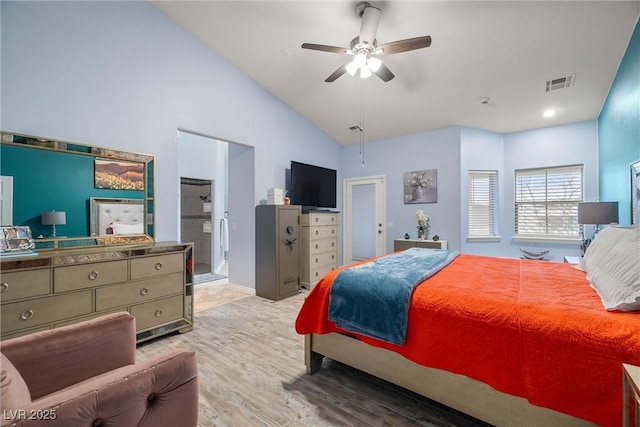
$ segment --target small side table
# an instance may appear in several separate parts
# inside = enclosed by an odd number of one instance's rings
[[[640,367],[626,364],[623,364],[623,427],[640,427]]]
[[[564,256],[564,263],[576,264],[580,264],[582,260],[582,257],[576,256]]]

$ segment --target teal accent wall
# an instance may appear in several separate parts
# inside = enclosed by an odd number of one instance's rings
[[[57,227],[57,236],[77,237],[89,235],[89,197],[122,198],[142,199],[143,191],[98,189],[94,188],[94,158],[90,156],[14,146],[2,145],[0,149],[0,171],[3,176],[13,176],[13,192],[14,202],[13,219],[14,225],[29,225],[34,236],[42,235],[48,238],[51,234],[51,226],[41,225],[41,212],[54,210],[66,212],[66,225]]]
[[[619,217],[619,223],[625,225],[631,224],[631,187],[630,164],[640,159],[640,20],[636,25],[635,29],[614,80],[598,120],[598,135],[599,201],[618,201],[620,206]]]

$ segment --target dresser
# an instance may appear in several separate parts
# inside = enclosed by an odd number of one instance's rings
[[[334,212],[312,211],[307,213],[303,213],[300,218],[301,234],[301,249],[300,262],[301,286],[308,289],[312,288],[318,280],[338,266],[338,250],[337,246],[338,224],[338,213]]]
[[[394,252],[397,251],[405,250],[412,247],[428,248],[433,249],[448,249],[448,244],[446,240],[436,240],[438,241],[430,240],[406,239],[394,239]]]
[[[119,311],[127,311],[136,317],[137,342],[140,342],[175,331],[186,332],[193,329],[193,286],[192,261],[193,245],[189,243],[158,243],[142,245],[82,248],[59,251],[44,251],[34,256],[1,258],[0,296],[1,312],[0,335],[3,340],[38,331],[64,326]]]

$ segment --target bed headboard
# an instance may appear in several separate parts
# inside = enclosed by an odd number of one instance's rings
[[[90,236],[97,236],[145,234],[144,207],[143,199],[93,198],[90,198]]]

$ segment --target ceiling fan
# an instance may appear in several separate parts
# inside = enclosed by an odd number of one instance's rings
[[[386,83],[395,77],[388,67],[377,57],[429,47],[431,43],[431,36],[424,36],[390,42],[379,46],[375,37],[380,18],[381,10],[371,5],[367,2],[361,2],[356,5],[356,14],[362,18],[360,34],[351,41],[350,48],[339,47],[309,43],[303,43],[301,47],[306,49],[345,54],[354,56],[353,60],[342,65],[327,78],[324,82],[332,82],[347,72],[352,76],[359,72],[361,78],[368,78],[374,73]]]

